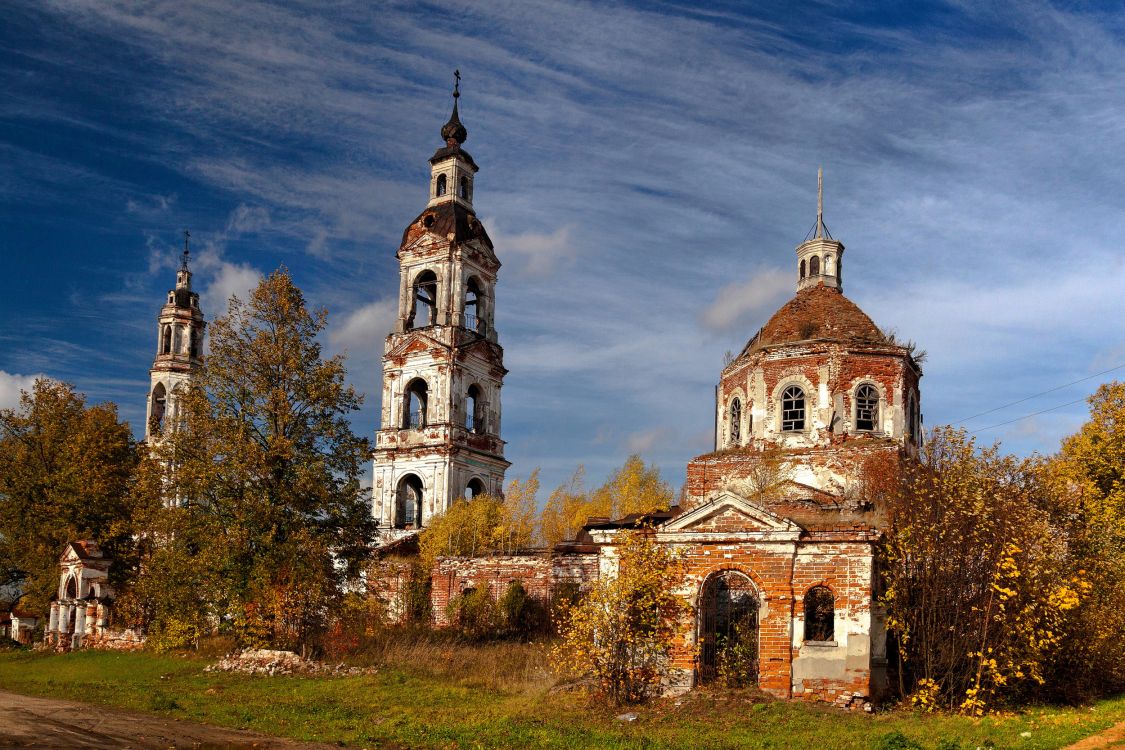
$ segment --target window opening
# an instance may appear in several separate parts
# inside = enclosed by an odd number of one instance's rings
[[[799,386],[793,385],[786,388],[782,394],[782,431],[799,431],[805,429],[805,394]]]
[[[433,271],[422,271],[416,278],[413,287],[413,296],[411,314],[408,323],[408,328],[415,328],[433,326],[436,322],[437,278]]]
[[[706,580],[700,595],[700,618],[698,642],[701,647],[700,658],[700,682],[707,683],[721,675],[729,679],[732,675],[740,682],[751,684],[758,680],[758,621],[759,603],[751,582],[747,576],[736,571],[723,571]]]
[[[466,499],[472,499],[484,494],[484,486],[479,478],[472,478],[467,485],[465,495]]]
[[[805,641],[834,641],[834,596],[827,586],[820,585],[809,590],[805,596],[804,602],[805,624]]]
[[[479,433],[483,432],[483,412],[481,400],[481,390],[478,385],[474,384],[469,386],[466,399],[466,429],[474,433]]]
[[[740,445],[741,406],[740,400],[736,398],[731,402],[730,413],[730,443],[735,446]]]
[[[806,263],[804,259],[800,260],[800,277],[801,279],[805,278],[806,274]]]
[[[197,358],[200,356],[202,332],[197,330],[192,332],[190,340],[190,351],[189,353],[191,358]]]
[[[479,332],[481,329],[481,323],[480,312],[481,306],[480,301],[481,296],[479,283],[475,278],[471,278],[467,283],[464,307],[464,328]]]
[[[467,176],[461,176],[459,182],[459,194],[462,199],[468,200],[468,180]]]
[[[423,379],[415,379],[408,386],[404,393],[403,416],[403,429],[418,429],[426,426],[427,418],[428,385]]]
[[[401,479],[398,486],[397,494],[395,527],[401,529],[412,529],[421,527],[422,515],[423,487],[421,480],[416,475],[410,474]]]
[[[162,431],[166,408],[166,389],[162,383],[158,383],[156,387],[153,389],[150,416],[150,433],[158,434]]]
[[[876,431],[879,415],[879,395],[875,387],[869,384],[863,384],[856,390],[856,429],[862,431]]]
[[[809,270],[809,276],[815,276],[820,274],[820,261],[819,256],[814,256],[810,259]]]
[[[162,353],[166,354],[170,354],[172,349],[172,331],[170,326],[163,326],[163,334]]]
[[[438,197],[444,196],[447,192],[447,178],[445,174],[442,174],[438,176],[436,185],[435,196]]]

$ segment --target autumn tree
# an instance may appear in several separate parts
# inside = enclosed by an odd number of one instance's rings
[[[164,495],[187,507],[169,509],[155,525],[177,535],[174,543],[154,552],[154,561],[171,554],[194,558],[216,572],[205,603],[222,622],[233,621],[240,638],[289,647],[304,646],[337,605],[348,582],[357,580],[375,531],[366,490],[361,485],[361,468],[369,457],[369,441],[354,434],[347,417],[360,408],[362,398],[346,381],[343,355],[324,359],[318,339],[326,324],[325,310],[310,311],[287,271],[280,269],[261,282],[245,303],[232,297],[227,315],[211,324],[210,353],[197,384],[184,397],[182,418],[156,450],[156,460],[166,468]],[[150,562],[150,576],[160,569]],[[158,597],[159,586],[146,589]],[[177,524],[176,515],[190,519]]]
[[[890,504],[884,552],[885,592],[881,601],[887,609],[888,627],[899,642],[901,687],[922,707],[945,707],[976,715],[1042,684],[1051,652],[1061,644],[1066,613],[1076,607],[1087,584],[1068,574],[1065,547],[1043,509],[1043,491],[1032,464],[999,454],[998,447],[980,448],[962,431],[946,428],[933,431],[923,446],[921,461],[901,464],[892,480],[873,478]]]
[[[658,467],[647,465],[638,455],[630,455],[622,466],[613,472],[604,485],[587,494],[583,487],[584,469],[580,466],[570,480],[551,493],[541,515],[541,535],[548,544],[554,544],[574,538],[590,517],[603,517],[618,518],[631,514],[641,514],[670,508],[674,495],[671,486],[662,480]]]
[[[29,391],[21,392],[19,408],[0,410],[0,585],[24,591],[24,606],[34,611],[44,611],[58,582],[58,559],[67,540],[94,538],[110,555],[125,560],[132,540],[130,522],[132,515],[128,490],[137,455],[128,425],[120,421],[113,404],[87,405],[84,397],[68,384],[40,378]]]
[[[421,561],[424,569],[430,570],[439,556],[475,557],[496,554],[510,554],[531,547],[535,540],[535,523],[539,482],[537,468],[526,481],[510,480],[503,498],[483,494],[469,499],[459,498],[444,512],[433,517],[420,535],[419,543]]]
[[[1042,463],[1041,472],[1050,496],[1053,521],[1067,543],[1069,563],[1074,575],[1081,575],[1090,582],[1089,593],[1067,617],[1068,638],[1055,652],[1051,670],[1059,685],[1066,685],[1069,699],[1075,697],[1073,690],[1081,690],[1080,698],[1125,690],[1125,616],[1125,519],[1125,382],[1102,385],[1090,399],[1090,419],[1079,432],[1065,440],[1058,455]]]
[[[618,703],[642,702],[656,693],[663,678],[669,673],[674,639],[689,609],[685,600],[672,591],[681,583],[682,568],[679,558],[667,546],[656,543],[650,530],[618,531],[617,545],[618,561],[616,575],[598,577],[590,591],[575,605],[563,608],[559,642],[551,656],[558,671],[591,678],[603,694]]]

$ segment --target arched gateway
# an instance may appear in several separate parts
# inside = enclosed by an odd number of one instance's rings
[[[726,570],[711,575],[704,583],[700,592],[697,641],[700,651],[698,683],[705,684],[721,676],[732,677],[741,682],[756,682],[758,674],[759,601],[757,591],[748,576],[735,570]]]

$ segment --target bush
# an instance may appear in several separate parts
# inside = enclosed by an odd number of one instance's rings
[[[896,730],[888,733],[877,739],[873,745],[873,750],[923,750],[922,746],[915,741],[908,738],[899,731]]]
[[[453,627],[457,628],[464,636],[473,639],[480,639],[494,637],[499,633],[502,625],[502,614],[497,604],[492,598],[487,585],[477,588],[465,589],[462,594],[452,599],[447,606],[447,616]]]

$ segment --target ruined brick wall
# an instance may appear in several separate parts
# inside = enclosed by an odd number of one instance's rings
[[[559,554],[545,553],[475,558],[439,558],[431,576],[431,599],[435,623],[441,627],[449,624],[447,613],[450,602],[468,588],[478,589],[487,586],[494,599],[499,599],[512,581],[519,581],[531,597],[545,607],[550,607],[554,594],[562,584],[571,583],[585,589],[598,573],[597,553]]]
[[[684,690],[696,684],[700,653],[700,597],[707,579],[727,569],[741,572],[751,580],[759,597],[759,688],[777,697],[833,701],[844,695],[873,696],[872,648],[882,651],[881,630],[876,634],[881,642],[873,644],[871,585],[873,542],[852,537],[793,543],[750,542],[712,543],[679,543],[672,545],[682,553],[685,566],[683,584],[677,591],[690,603],[692,615],[681,624],[681,635],[674,643],[672,689]],[[815,585],[827,585],[835,596],[834,641],[810,645],[804,642],[804,594]]]
[[[367,574],[367,594],[378,601],[389,623],[400,624],[405,621],[408,588],[415,574],[418,558],[404,557],[388,557],[378,559],[369,566]]]

